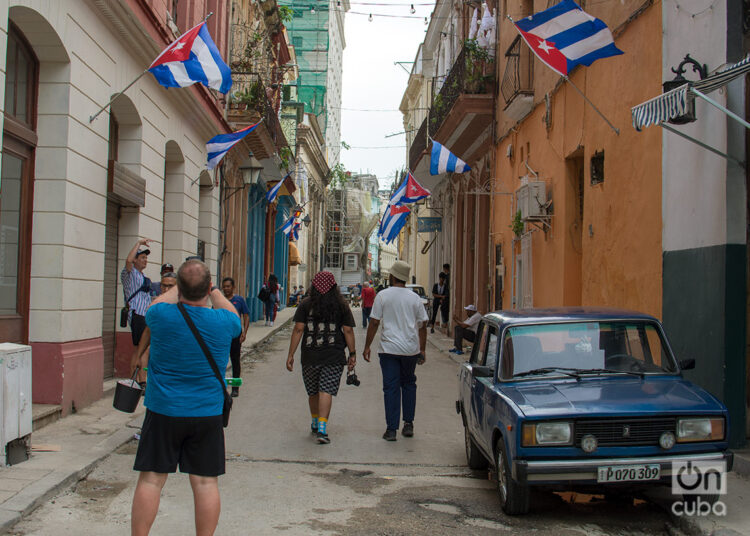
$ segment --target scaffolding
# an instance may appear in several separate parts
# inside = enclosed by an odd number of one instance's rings
[[[369,237],[378,222],[379,214],[373,205],[371,192],[361,187],[353,180],[353,187],[329,190],[327,202],[326,223],[327,236],[326,243],[326,264],[329,268],[340,269],[345,271],[360,270],[367,264],[368,242]],[[357,257],[357,263],[355,267],[347,266],[345,255],[354,253]]]
[[[326,267],[333,268],[344,269],[344,251],[345,245],[349,244],[352,240],[352,231],[347,214],[346,206],[347,197],[345,191],[341,189],[335,189],[328,192],[326,216]]]

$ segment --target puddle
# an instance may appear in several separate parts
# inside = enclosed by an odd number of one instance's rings
[[[110,499],[118,495],[126,488],[128,482],[108,482],[94,479],[90,480],[86,479],[79,482],[75,489],[77,494],[86,499]]]
[[[335,473],[308,473],[314,476],[321,477],[335,484],[348,487],[357,493],[364,494],[371,494],[374,488],[380,486],[391,483],[388,479],[379,477],[372,477],[373,471],[361,471],[344,468]]]

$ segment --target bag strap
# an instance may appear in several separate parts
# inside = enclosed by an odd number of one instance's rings
[[[222,392],[226,395],[225,381],[223,376],[221,374],[216,363],[212,357],[210,351],[182,303],[178,303],[177,306],[207,359],[213,371],[221,385]]]

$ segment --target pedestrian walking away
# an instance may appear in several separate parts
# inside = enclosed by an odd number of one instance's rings
[[[433,293],[432,314],[430,325],[431,329],[431,334],[435,332],[434,328],[436,319],[439,311],[441,311],[442,325],[447,325],[448,321],[448,292],[447,275],[442,272],[439,275],[439,282],[434,284],[432,292]]]
[[[390,286],[377,294],[372,307],[363,356],[366,361],[370,361],[370,347],[381,323],[383,324],[379,353],[380,364],[382,369],[385,414],[387,427],[382,439],[395,442],[403,408],[403,421],[402,436],[413,437],[417,387],[415,371],[417,364],[423,364],[426,359],[425,351],[427,334],[426,326],[429,319],[420,297],[405,285],[409,278],[410,266],[403,261],[395,261],[390,270]]]
[[[349,371],[353,371],[356,364],[356,352],[353,328],[355,324],[350,308],[341,295],[332,273],[324,271],[314,275],[309,297],[302,300],[294,314],[294,325],[285,368],[291,372],[294,366],[294,355],[301,341],[301,360],[303,380],[308,396],[309,408],[311,416],[311,430],[319,444],[329,444],[328,423],[333,397],[337,395],[344,366],[347,365]],[[344,353],[347,347],[349,354],[348,361]]]
[[[145,317],[146,311],[151,303],[152,282],[143,272],[148,264],[148,256],[151,252],[148,248],[149,239],[139,239],[127,255],[125,266],[121,273],[121,277],[127,313],[127,321],[131,329],[131,337],[134,348],[131,357],[131,371],[135,370],[135,364],[138,358],[138,346],[146,326]],[[145,373],[139,369],[138,382],[146,382]]]
[[[273,326],[273,322],[275,318],[276,310],[276,306],[279,300],[279,292],[280,288],[277,277],[273,274],[270,274],[267,281],[262,287],[261,292],[264,297],[260,299],[264,302],[265,326]],[[267,291],[264,294],[264,289]]]
[[[457,316],[453,318],[456,323],[454,330],[454,348],[448,351],[459,355],[463,355],[463,339],[471,342],[475,342],[477,328],[482,317],[481,313],[478,312],[476,306],[472,304],[464,308],[467,314],[467,320],[463,323]]]
[[[375,289],[371,287],[369,282],[365,282],[363,286],[362,293],[362,309],[363,327],[366,328],[367,327],[372,308],[376,295]]]
[[[229,277],[225,277],[222,281],[222,291],[225,297],[230,301],[237,311],[240,317],[242,326],[242,333],[231,341],[230,358],[232,366],[232,374],[233,378],[241,378],[241,345],[245,341],[250,322],[250,312],[245,299],[242,296],[235,294],[235,282],[233,278]],[[239,395],[239,387],[232,386],[231,396],[236,397]]]
[[[131,515],[131,530],[133,535],[145,535],[149,533],[158,511],[161,492],[169,474],[178,470],[188,474],[194,497],[196,534],[214,534],[220,514],[218,476],[225,473],[225,450],[223,424],[224,385],[219,383],[212,367],[207,359],[213,359],[219,371],[226,369],[232,339],[240,335],[242,328],[237,311],[216,286],[212,288],[210,271],[204,263],[198,260],[185,261],[178,271],[177,286],[157,298],[145,315],[151,334],[151,351],[149,367],[149,386],[145,395],[146,411],[133,469],[140,472],[133,499]],[[196,325],[196,335],[192,332],[183,313]],[[198,337],[202,338],[210,358],[202,350]]]

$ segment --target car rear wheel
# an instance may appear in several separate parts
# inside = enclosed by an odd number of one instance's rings
[[[466,457],[469,468],[473,470],[482,470],[487,468],[489,464],[487,460],[479,450],[473,440],[467,427],[464,427]]]
[[[495,449],[498,493],[502,510],[509,515],[520,515],[528,513],[530,505],[530,496],[528,486],[520,484],[512,479],[510,468],[510,462],[507,456],[503,439],[499,437]]]

